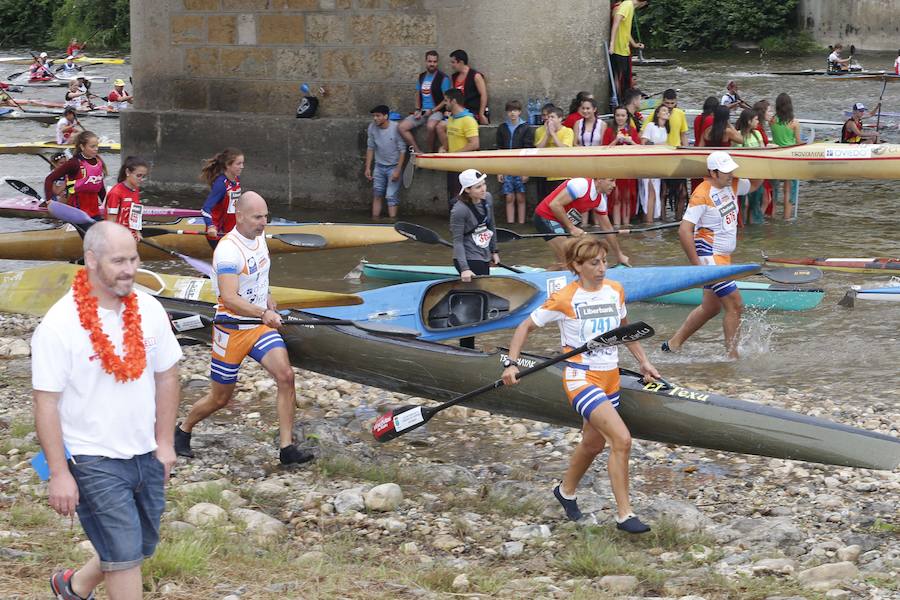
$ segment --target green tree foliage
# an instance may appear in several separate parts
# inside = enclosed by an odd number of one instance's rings
[[[88,47],[99,48],[128,49],[129,44],[130,23],[129,0],[37,0],[0,0],[0,47],[29,47],[42,50],[48,47],[65,48],[71,38],[75,37],[82,41],[93,35]]]
[[[798,0],[653,0],[636,14],[643,42],[653,47],[674,50],[699,50],[728,48],[736,41],[759,41],[767,37],[787,35],[794,27],[794,15]]]

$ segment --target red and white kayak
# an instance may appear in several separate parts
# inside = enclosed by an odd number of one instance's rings
[[[0,217],[43,218],[49,216],[46,207],[42,201],[29,196],[10,198],[0,198]],[[187,217],[195,217],[200,216],[200,210],[170,207],[164,207],[144,205],[143,214],[145,218],[159,221]]]
[[[860,273],[879,273],[900,271],[900,258],[805,258],[797,259],[765,257],[765,264],[781,266],[808,266],[815,267],[825,270]]]

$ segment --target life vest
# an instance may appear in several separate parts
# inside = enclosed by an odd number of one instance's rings
[[[79,154],[78,158],[79,164],[79,174],[76,179],[66,178],[67,203],[80,209],[92,217],[100,216],[100,204],[99,191],[104,188],[103,160],[96,156],[96,164],[91,164]]]
[[[846,121],[842,127],[841,138],[842,143],[856,144],[860,144],[862,142],[862,138],[857,134],[851,132],[848,127],[849,123],[855,120],[851,118]],[[861,122],[858,126],[861,127]]]
[[[558,218],[554,215],[550,206],[551,202],[563,192],[568,192],[573,199],[565,208],[570,221],[578,227],[582,222],[581,213],[597,211],[601,214],[605,214],[607,209],[606,204],[606,198],[595,186],[593,178],[577,178],[564,181],[559,185],[545,198],[536,206],[535,213],[539,216],[550,221],[558,222]]]
[[[435,106],[439,105],[444,100],[444,95],[441,89],[443,81],[446,79],[447,75],[438,69],[435,73],[431,83],[430,94]],[[420,102],[420,106],[424,106],[423,99],[423,95],[421,91],[422,85],[427,72],[421,72],[418,77],[419,89],[418,93]]]
[[[223,175],[219,175],[224,179],[225,191],[223,198],[218,202],[212,210],[210,215],[213,223],[217,228],[220,234],[229,232],[236,226],[236,210],[235,205],[242,192],[239,177],[233,182]]]
[[[453,75],[452,86],[462,92],[464,96],[464,107],[477,116],[480,111],[480,106],[481,96],[475,83],[475,76],[479,72],[470,67],[468,73],[462,81],[459,81],[458,74]],[[433,84],[432,89],[435,89]]]

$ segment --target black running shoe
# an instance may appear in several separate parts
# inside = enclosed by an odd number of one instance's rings
[[[671,352],[671,351],[668,340],[661,343],[661,350],[664,352]]]
[[[299,464],[305,463],[314,460],[315,456],[311,451],[299,448],[295,445],[291,445],[281,448],[279,457],[282,465]]]
[[[579,521],[583,516],[583,514],[578,507],[576,499],[567,499],[562,496],[560,489],[560,485],[557,485],[553,490],[553,494],[565,510],[567,518],[572,521]]]
[[[176,426],[174,436],[174,447],[177,455],[192,458],[195,456],[191,448],[191,433],[185,432],[180,428],[180,424]]]
[[[633,534],[637,534],[649,532],[651,529],[648,525],[644,524],[637,516],[631,514],[624,521],[618,522],[617,520],[617,529]]]

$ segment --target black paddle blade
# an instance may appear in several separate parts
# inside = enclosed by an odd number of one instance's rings
[[[327,245],[327,240],[323,236],[316,234],[292,233],[286,234],[273,234],[272,238],[292,246],[306,248],[325,248]]]
[[[425,407],[413,405],[407,405],[388,412],[379,417],[372,426],[372,434],[377,441],[382,443],[392,440],[425,424],[433,417],[436,411]]]
[[[593,351],[600,348],[608,346],[618,345],[640,340],[655,335],[655,330],[648,324],[642,321],[639,321],[634,323],[630,323],[594,338],[587,343],[587,347],[588,351]]]
[[[7,179],[6,183],[21,193],[31,196],[37,199],[42,200],[42,198],[39,193],[30,186],[21,181],[13,179]]]
[[[781,268],[766,268],[761,270],[761,275],[775,282],[787,284],[802,284],[815,282],[822,278],[823,273],[818,267],[783,267]]]
[[[844,297],[838,302],[838,305],[844,307],[849,308],[853,308],[855,305],[855,300],[857,295],[857,291],[853,289],[849,289],[846,293]]]
[[[508,229],[500,228],[496,228],[497,242],[500,243],[504,243],[513,241],[517,241],[523,239],[523,236],[514,231]]]
[[[419,225],[407,222],[397,222],[394,226],[395,230],[402,235],[410,239],[421,242],[431,244],[440,244],[440,238],[437,233],[429,229]]]

